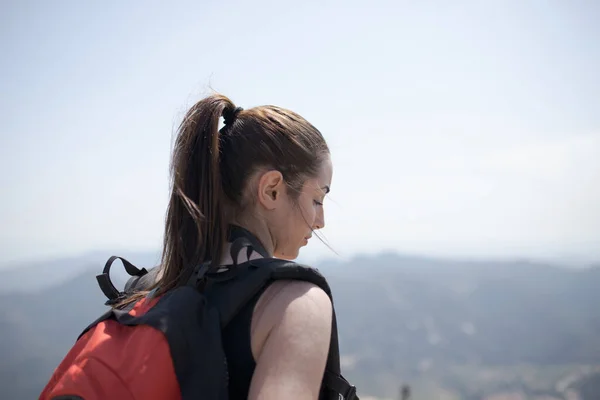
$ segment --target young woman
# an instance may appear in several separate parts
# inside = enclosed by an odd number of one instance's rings
[[[232,264],[228,239],[229,226],[239,226],[252,233],[270,256],[290,260],[296,258],[301,247],[307,245],[315,230],[325,227],[323,201],[331,186],[332,165],[327,144],[319,131],[297,113],[275,106],[262,106],[243,110],[223,95],[212,95],[200,101],[189,110],[179,128],[172,160],[173,186],[167,213],[162,265],[156,296],[176,286],[185,265],[209,261],[214,265],[225,266]],[[230,399],[317,399],[326,362],[332,326],[332,304],[327,294],[317,286],[303,281],[275,281],[249,303],[223,331],[223,343],[229,367]],[[237,262],[247,261],[247,251],[240,251]],[[262,257],[255,251],[248,258]],[[221,116],[225,125],[218,129]]]
[[[144,275],[124,259],[124,265],[141,279],[148,279],[139,292],[117,293],[108,276],[112,257],[97,280],[113,308],[86,329],[50,379],[40,398],[44,400],[88,400],[109,398],[167,398],[219,398],[226,392],[229,399],[296,399],[339,398],[355,400],[355,389],[339,374],[339,354],[335,317],[328,287],[318,272],[272,258],[293,260],[311,238],[314,231],[324,227],[323,201],[331,186],[332,166],[327,144],[317,129],[296,113],[274,106],[262,106],[243,111],[222,95],[214,95],[201,100],[188,111],[179,129],[172,160],[172,191],[167,213],[161,266]],[[265,264],[280,264],[279,277],[256,282],[270,272]],[[294,279],[303,272],[319,279]],[[209,263],[210,279],[203,274]],[[225,125],[218,130],[221,116]],[[224,385],[216,383],[222,376]]]

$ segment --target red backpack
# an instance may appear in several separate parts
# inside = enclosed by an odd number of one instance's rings
[[[112,399],[125,400],[170,399],[195,400],[199,399],[216,400],[228,400],[228,367],[221,340],[221,330],[251,298],[270,282],[280,279],[292,279],[308,281],[318,285],[331,297],[331,291],[324,277],[315,269],[279,259],[264,258],[245,262],[224,273],[209,273],[207,264],[196,267],[187,284],[172,290],[159,297],[148,296],[122,309],[112,308],[85,329],[55,371],[40,396],[40,400],[89,400]],[[121,257],[111,257],[106,263],[103,273],[97,276],[98,283],[108,299],[106,305],[114,305],[135,289],[143,289],[153,282],[157,269],[139,269]],[[320,399],[358,399],[355,388],[341,375],[336,320],[334,310],[332,335],[327,363],[322,385]],[[109,279],[110,268],[115,259],[120,259],[131,277],[124,292],[118,291]],[[240,248],[239,242],[231,247]]]

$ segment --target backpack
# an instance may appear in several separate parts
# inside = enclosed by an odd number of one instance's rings
[[[326,280],[316,269],[292,262],[269,257],[245,262],[225,272],[210,272],[208,263],[197,266],[189,276],[186,284],[169,291],[159,297],[147,296],[124,307],[110,309],[85,329],[55,371],[40,396],[40,400],[93,400],[108,399],[131,400],[153,399],[210,400],[228,400],[228,366],[221,340],[221,331],[245,304],[269,283],[279,279],[308,281],[319,286],[332,298],[331,290]],[[102,273],[96,277],[100,288],[107,297],[106,305],[115,305],[136,290],[148,288],[154,283],[158,269],[139,269],[125,259],[114,256],[109,258]],[[319,399],[359,400],[355,389],[340,373],[338,334],[334,309],[331,341]],[[123,292],[118,291],[110,280],[109,274],[111,266],[117,259],[121,260],[130,277]],[[248,253],[259,245],[243,233],[232,245],[232,251],[248,246]]]

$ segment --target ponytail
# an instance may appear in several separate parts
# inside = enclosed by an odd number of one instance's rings
[[[213,267],[219,262],[227,239],[226,207],[220,171],[220,133],[218,127],[220,117],[224,114],[228,116],[237,110],[229,99],[221,95],[213,95],[197,103],[190,109],[179,127],[171,163],[172,190],[166,218],[162,260],[163,274],[157,294],[168,291],[186,279],[196,265],[211,260]]]

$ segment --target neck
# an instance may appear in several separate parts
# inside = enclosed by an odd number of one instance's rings
[[[265,221],[257,220],[253,218],[241,218],[232,223],[246,230],[252,234],[259,242],[270,257],[272,257],[274,252],[274,246],[269,229]]]

